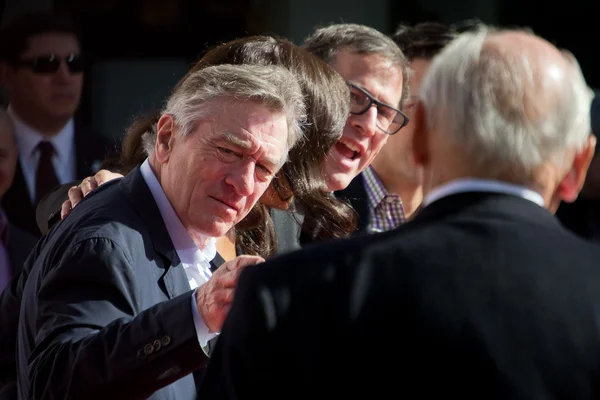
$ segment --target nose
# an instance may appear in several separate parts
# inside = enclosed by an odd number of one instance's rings
[[[61,62],[58,70],[57,70],[55,75],[58,80],[63,81],[67,81],[71,78],[71,74],[67,65],[65,61]]]
[[[363,135],[369,137],[373,136],[378,130],[377,125],[377,114],[378,110],[375,106],[371,106],[367,111],[362,114],[358,115],[351,115],[350,118],[352,126]]]
[[[253,162],[249,161],[248,162],[244,162],[237,168],[233,168],[227,176],[226,181],[229,185],[233,187],[236,193],[241,196],[249,196],[253,193],[255,180],[254,181],[255,170],[255,166]]]

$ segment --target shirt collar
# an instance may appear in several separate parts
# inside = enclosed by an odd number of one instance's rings
[[[215,257],[216,251],[216,238],[208,238],[207,245],[204,249],[199,249],[183,225],[180,220],[165,194],[149,163],[147,158],[140,168],[140,172],[149,188],[158,207],[172,242],[182,263],[189,264],[196,264],[203,260],[209,262]]]
[[[67,123],[56,135],[51,138],[47,138],[38,131],[30,126],[20,118],[9,105],[7,112],[14,124],[16,137],[18,147],[21,154],[31,157],[36,149],[39,143],[44,140],[51,142],[58,158],[62,160],[67,159],[72,150],[74,143],[74,122],[71,118]]]
[[[485,192],[507,194],[512,195],[526,199],[544,208],[544,199],[540,194],[524,186],[517,185],[499,181],[480,179],[458,179],[442,185],[434,189],[424,197],[423,207],[428,205],[442,198],[455,194],[467,192]]]
[[[371,166],[369,166],[362,173],[365,184],[365,188],[367,193],[368,200],[370,209],[374,209],[378,206],[388,193],[383,184]]]

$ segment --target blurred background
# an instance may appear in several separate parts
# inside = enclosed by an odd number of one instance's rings
[[[85,124],[106,135],[119,138],[134,114],[160,106],[163,99],[192,62],[211,46],[230,39],[251,34],[269,33],[285,36],[299,44],[316,26],[333,22],[353,22],[369,25],[389,35],[400,22],[413,23],[428,21],[454,23],[469,19],[477,19],[492,25],[528,27],[559,46],[568,49],[576,56],[591,87],[600,87],[600,59],[595,41],[600,30],[597,20],[600,15],[600,2],[573,0],[550,6],[531,0],[467,0],[450,2],[445,0],[0,0],[1,24],[23,12],[38,10],[53,10],[70,13],[81,28],[83,36],[83,50],[87,64],[83,97],[78,116]]]

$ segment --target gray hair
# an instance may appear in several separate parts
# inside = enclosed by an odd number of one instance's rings
[[[403,78],[403,92],[399,107],[402,108],[409,97],[409,88],[408,81],[410,74],[409,62],[394,40],[375,29],[364,25],[354,24],[331,24],[333,25],[316,29],[304,42],[302,46],[310,52],[331,64],[337,54],[343,50],[349,50],[354,53],[367,55],[376,54],[385,58],[401,69]]]
[[[570,151],[581,149],[591,131],[590,110],[592,94],[574,57],[567,57],[569,67],[565,72],[569,77],[562,80],[562,89],[553,94],[546,87],[547,74],[537,72],[539,61],[511,49],[503,49],[496,45],[488,45],[487,39],[500,32],[484,26],[476,31],[462,34],[435,58],[422,84],[420,95],[425,106],[428,125],[443,126],[443,133],[451,144],[462,149],[470,165],[492,178],[498,178],[502,174],[510,173],[513,179],[522,179],[526,184],[530,183],[534,170],[548,161],[561,168]]]
[[[293,74],[287,69],[277,66],[236,65],[224,64],[204,68],[187,74],[179,83],[169,98],[161,113],[172,115],[181,136],[187,136],[193,132],[198,122],[204,118],[211,111],[210,106],[213,101],[227,99],[237,101],[253,101],[261,103],[270,110],[283,113],[286,117],[288,129],[287,150],[294,146],[297,141],[301,139],[306,118],[304,101],[300,86]],[[143,137],[143,145],[148,156],[154,151],[157,132],[155,123],[151,130],[145,133]]]

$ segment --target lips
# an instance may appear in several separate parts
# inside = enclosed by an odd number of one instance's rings
[[[219,203],[223,206],[225,206],[233,210],[237,213],[241,208],[242,207],[237,204],[235,202],[224,199],[216,198],[218,197],[213,197],[211,196],[212,199]]]
[[[76,99],[76,96],[75,96],[71,94],[55,94],[51,97],[55,100],[58,101],[72,101]]]
[[[359,159],[363,152],[360,145],[344,138],[341,138],[335,145],[337,151],[343,156],[351,160]]]

